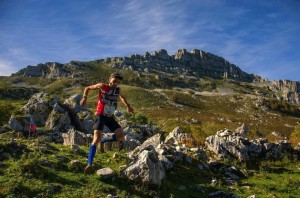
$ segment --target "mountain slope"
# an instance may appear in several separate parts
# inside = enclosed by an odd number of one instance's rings
[[[1,79],[0,97],[7,100],[14,96],[13,101],[28,99],[31,93],[43,91],[62,98],[66,98],[76,93],[82,93],[84,86],[107,80],[110,74],[116,71],[121,73],[124,77],[121,87],[125,95],[136,111],[145,115],[152,121],[158,124],[167,131],[178,125],[182,126],[187,132],[191,132],[201,142],[207,136],[224,127],[233,129],[244,123],[250,128],[250,135],[254,137],[258,135],[266,136],[276,130],[289,138],[299,120],[299,107],[295,96],[298,95],[297,82],[293,83],[286,81],[275,84],[262,79],[256,75],[250,75],[240,71],[238,67],[231,71],[239,72],[239,79],[249,79],[254,76],[255,82],[243,82],[218,76],[216,78],[195,76],[198,71],[193,57],[201,52],[203,59],[207,63],[224,62],[222,58],[195,49],[192,54],[180,49],[176,55],[169,56],[165,50],[161,50],[152,55],[147,54],[144,56],[138,55],[122,58],[110,58],[88,62],[72,61],[66,64],[52,63],[41,64],[35,67],[31,66],[21,70],[12,76]],[[185,71],[194,67],[195,72],[179,74],[172,69],[172,64],[180,64],[181,69]],[[91,92],[89,99],[89,110],[93,112],[98,92]],[[144,66],[147,62],[150,66],[142,70],[142,66],[134,65],[128,65],[129,61],[135,64],[139,60]],[[25,96],[14,97],[20,93],[30,93]],[[228,69],[229,63],[225,63],[223,70]],[[163,56],[167,61],[163,62],[166,66],[162,66]],[[8,115],[2,124],[7,123]],[[214,68],[212,64],[208,69]],[[282,90],[287,89],[288,94]],[[281,95],[286,94],[285,98]]]
[[[49,93],[48,98],[56,97],[60,100],[59,104],[74,94],[79,94],[83,92],[84,86],[107,80],[110,74],[117,71],[123,75],[124,79],[121,85],[122,92],[137,113],[128,120],[148,122],[159,126],[161,135],[165,136],[177,126],[181,127],[183,131],[192,135],[196,140],[196,146],[203,146],[205,139],[220,130],[226,128],[233,130],[245,123],[249,131],[246,135],[249,139],[267,137],[271,143],[281,139],[287,139],[295,145],[299,143],[300,119],[298,82],[286,81],[269,82],[256,75],[248,74],[221,58],[199,50],[190,53],[180,49],[176,55],[169,56],[166,51],[161,50],[153,54],[133,55],[129,57],[109,58],[89,62],[73,61],[65,64],[55,63],[47,63],[25,68],[10,77],[0,77],[0,100],[1,126],[7,123],[11,114],[19,115],[18,110],[25,105],[34,93],[41,92]],[[252,167],[244,173],[248,175],[227,186],[227,178],[219,172],[205,171],[199,169],[206,163],[204,159],[197,157],[193,158],[191,164],[185,161],[177,164],[174,168],[169,170],[159,189],[146,188],[142,185],[126,180],[120,173],[119,166],[130,163],[122,151],[115,158],[114,151],[108,151],[104,154],[98,153],[94,163],[97,168],[111,167],[115,171],[114,179],[104,180],[95,175],[88,176],[83,174],[87,153],[83,152],[76,153],[76,149],[48,141],[56,138],[48,127],[41,124],[37,128],[45,132],[45,136],[39,136],[33,139],[19,138],[16,133],[11,130],[3,134],[0,126],[0,182],[0,197],[28,197],[32,196],[61,197],[104,197],[110,194],[122,197],[207,197],[211,193],[221,190],[233,193],[245,197],[255,194],[262,197],[267,197],[273,194],[280,196],[299,196],[299,171],[296,163],[286,158],[279,162],[261,162],[258,167]],[[88,109],[92,117],[99,91],[91,91],[88,100]],[[238,162],[226,160],[220,164],[230,167],[237,167],[242,170],[246,165]],[[84,151],[88,151],[88,146],[80,146]],[[119,109],[125,111],[124,105],[119,105]],[[133,132],[139,132],[140,128],[135,128]],[[218,166],[218,162],[211,162]]]

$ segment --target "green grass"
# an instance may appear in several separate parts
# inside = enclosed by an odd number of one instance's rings
[[[0,121],[0,126],[7,124],[12,114],[17,111],[27,103],[27,100],[5,100],[1,99],[0,102],[0,116],[1,114]]]
[[[87,154],[80,155],[73,153],[69,146],[65,146],[58,144],[50,143],[46,143],[41,140],[35,139],[26,140],[24,139],[16,139],[19,145],[23,144],[27,145],[27,149],[20,150],[16,155],[8,159],[1,159],[0,184],[0,197],[83,197],[104,197],[111,193],[128,194],[128,197],[145,197],[147,192],[140,191],[139,187],[135,185],[131,186],[124,182],[124,178],[119,173],[119,165],[128,164],[128,159],[121,154],[115,159],[111,157],[115,151],[107,151],[105,154],[97,153],[94,164],[97,169],[108,167],[114,169],[116,181],[114,182],[110,179],[101,179],[96,174],[90,175],[84,175],[83,170],[87,161]],[[5,152],[12,153],[12,149],[9,143],[10,138],[5,137],[2,133],[0,147]],[[71,160],[80,160],[80,167],[71,168],[70,163]],[[49,189],[50,184],[57,188],[56,194],[50,194]],[[63,156],[67,162],[59,160],[56,156]],[[88,146],[80,146],[83,150],[88,151]],[[31,144],[35,144],[35,146],[28,146]],[[43,147],[43,150],[38,149]]]
[[[246,196],[250,196],[250,195],[254,194],[259,197],[270,197],[271,195],[275,195],[278,197],[295,197],[295,198],[300,196],[300,176],[299,163],[290,161],[285,159],[286,160],[274,162],[263,162],[260,167],[259,170],[255,171],[253,175],[241,181],[241,185],[246,185],[250,188],[239,188],[237,192]]]
[[[249,177],[239,179],[236,185],[229,187],[223,184],[224,178],[222,175],[205,170],[200,172],[197,167],[201,160],[193,159],[193,164],[177,163],[174,168],[167,171],[166,177],[162,181],[160,189],[143,186],[137,183],[128,181],[119,172],[119,166],[130,163],[128,159],[120,153],[119,157],[115,159],[111,157],[115,151],[107,151],[105,154],[97,153],[95,158],[94,165],[97,169],[108,167],[112,168],[115,173],[115,181],[108,179],[101,179],[96,174],[88,175],[83,174],[83,168],[85,167],[87,154],[77,154],[72,151],[69,146],[64,146],[60,144],[50,143],[45,142],[41,139],[16,139],[18,146],[13,148],[10,144],[11,138],[5,134],[0,134],[1,141],[0,146],[1,152],[11,153],[17,150],[16,154],[6,159],[1,156],[0,167],[0,197],[105,197],[109,194],[117,194],[121,197],[151,197],[155,196],[166,197],[208,197],[209,193],[221,190],[234,193],[241,197],[246,197],[254,194],[259,197],[267,197],[273,194],[279,197],[296,197],[300,196],[299,190],[300,184],[300,177],[299,164],[291,161],[285,160],[277,162],[265,162],[261,163],[260,168],[253,170],[248,170]],[[70,165],[71,160],[79,160],[80,164],[77,168]],[[219,181],[217,185],[211,185],[211,178],[215,178]],[[194,187],[201,187],[205,192],[197,192]],[[182,184],[187,188],[184,192],[178,189]],[[88,151],[88,146],[81,146],[81,149]],[[22,145],[27,145],[24,149]],[[61,160],[56,156],[61,156]],[[51,193],[51,188],[54,189]]]
[[[33,94],[38,92],[38,89],[34,88],[18,87],[8,87],[4,88],[0,88],[0,99],[15,100],[28,100]]]
[[[166,102],[165,98],[159,94],[151,90],[149,90],[142,88],[124,85],[121,86],[121,91],[126,98],[129,103],[134,109],[135,107],[138,112],[141,109],[155,109],[160,106],[164,106]]]

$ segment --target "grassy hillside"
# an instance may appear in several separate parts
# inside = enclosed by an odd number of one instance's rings
[[[272,141],[278,140],[271,133],[276,131],[288,137],[295,146],[300,140],[300,126],[299,107],[268,97],[274,94],[262,84],[246,83],[231,80],[204,78],[199,79],[191,78],[183,78],[178,75],[163,74],[158,72],[146,73],[112,68],[105,64],[92,61],[83,63],[91,69],[82,72],[86,77],[81,79],[65,78],[58,79],[18,77],[0,77],[0,125],[6,124],[13,112],[19,109],[26,103],[32,94],[43,91],[60,98],[61,102],[73,94],[81,94],[85,86],[108,80],[110,73],[118,71],[125,77],[121,85],[122,92],[137,113],[131,120],[148,121],[157,125],[167,134],[177,126],[183,128],[185,132],[190,133],[195,137],[199,145],[203,145],[206,137],[215,133],[219,130],[226,128],[233,130],[245,123],[249,127],[248,138],[267,137]],[[232,186],[225,186],[223,175],[215,175],[208,171],[199,171],[197,166],[201,161],[196,159],[189,165],[184,163],[178,164],[168,172],[160,189],[147,188],[135,183],[128,182],[119,172],[119,166],[128,163],[128,159],[124,156],[124,151],[120,153],[118,158],[113,158],[114,151],[109,151],[103,154],[97,153],[94,164],[98,168],[111,167],[115,172],[114,180],[104,180],[95,175],[83,175],[83,169],[87,160],[87,154],[76,154],[67,146],[51,143],[42,138],[34,139],[17,138],[16,134],[8,132],[0,135],[0,197],[105,197],[109,194],[116,194],[120,197],[207,197],[209,193],[221,190],[234,193],[242,197],[246,197],[254,194],[258,197],[270,197],[276,194],[277,197],[299,197],[300,176],[299,163],[286,159],[280,162],[264,162],[258,167],[253,167],[247,171],[248,178],[242,178]],[[88,100],[88,108],[92,113],[95,109],[98,95],[98,91],[91,91]],[[230,162],[242,169],[247,168],[242,164]],[[76,166],[71,165],[71,160],[79,160]],[[217,184],[211,185],[212,177],[217,179]],[[15,153],[9,158],[2,153]],[[88,152],[88,146],[80,146],[84,151]],[[120,103],[118,109],[125,110],[124,105]],[[179,190],[180,185],[186,186],[186,190]],[[17,144],[11,143],[12,139],[16,139]]]
[[[123,70],[118,70],[103,63],[99,63],[94,61],[82,63],[90,69],[81,72],[87,77],[83,79],[64,78],[58,79],[18,77],[1,77],[0,97],[3,115],[6,115],[1,118],[1,126],[9,119],[9,114],[22,105],[34,93],[41,91],[47,92],[54,96],[58,96],[62,100],[76,93],[82,93],[85,86],[96,83],[106,81],[111,73],[117,71],[123,75],[124,79],[121,86],[122,92],[127,98],[128,102],[134,107],[137,112],[147,116],[149,120],[157,124],[166,131],[172,130],[175,126],[179,125],[199,140],[202,143],[205,137],[223,128],[228,128],[233,130],[244,123],[249,127],[249,137],[257,137],[257,134],[266,136],[275,131],[279,132],[288,137],[294,130],[300,120],[300,110],[299,106],[292,105],[268,97],[275,93],[271,93],[266,85],[250,83],[240,82],[232,80],[205,78],[198,79],[192,78],[183,78],[178,75],[164,74],[156,72],[148,73],[143,73],[135,71]],[[95,109],[98,91],[91,91],[89,97],[88,106],[91,111]],[[119,108],[124,110],[124,106],[120,103]],[[7,101],[11,101],[9,105]]]
[[[94,164],[97,169],[109,167],[114,170],[114,179],[103,179],[96,175],[86,175],[82,173],[87,160],[87,154],[77,154],[68,146],[48,142],[44,139],[40,138],[36,139],[26,139],[16,138],[12,144],[10,134],[0,134],[0,152],[14,154],[8,158],[4,155],[0,155],[0,197],[91,197],[105,197],[109,194],[114,194],[120,197],[152,197],[156,196],[165,197],[207,197],[209,193],[221,190],[237,194],[242,197],[246,197],[255,194],[259,197],[267,197],[271,195],[275,195],[279,197],[296,197],[300,196],[299,190],[300,172],[295,162],[286,160],[281,162],[267,162],[258,167],[246,171],[248,178],[242,178],[232,186],[228,186],[224,185],[225,180],[223,175],[214,174],[208,171],[199,171],[197,165],[201,162],[194,159],[192,164],[178,164],[172,169],[167,172],[167,176],[163,181],[160,189],[146,187],[136,183],[127,181],[120,173],[119,167],[129,162],[124,152],[118,153],[118,157],[113,158],[113,154],[117,151],[106,151],[106,153],[97,153]],[[216,179],[217,183],[212,186],[211,182],[212,177]],[[89,146],[81,146],[80,148],[87,152]],[[181,185],[185,186],[187,190],[179,190]],[[235,164],[234,165],[243,169],[243,165]],[[70,162],[77,160],[75,166]]]

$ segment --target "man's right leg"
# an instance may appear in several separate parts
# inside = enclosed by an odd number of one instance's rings
[[[92,168],[91,166],[96,153],[96,148],[101,139],[102,135],[102,131],[100,130],[94,130],[94,134],[93,141],[90,147],[88,158],[88,164],[86,168],[85,167],[85,172],[88,173],[92,173],[90,172],[94,170]]]

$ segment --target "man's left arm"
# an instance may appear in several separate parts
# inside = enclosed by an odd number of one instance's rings
[[[133,114],[134,110],[129,104],[124,96],[123,96],[120,92],[119,97],[122,102],[126,107],[127,108],[127,112],[131,114],[132,112]]]

